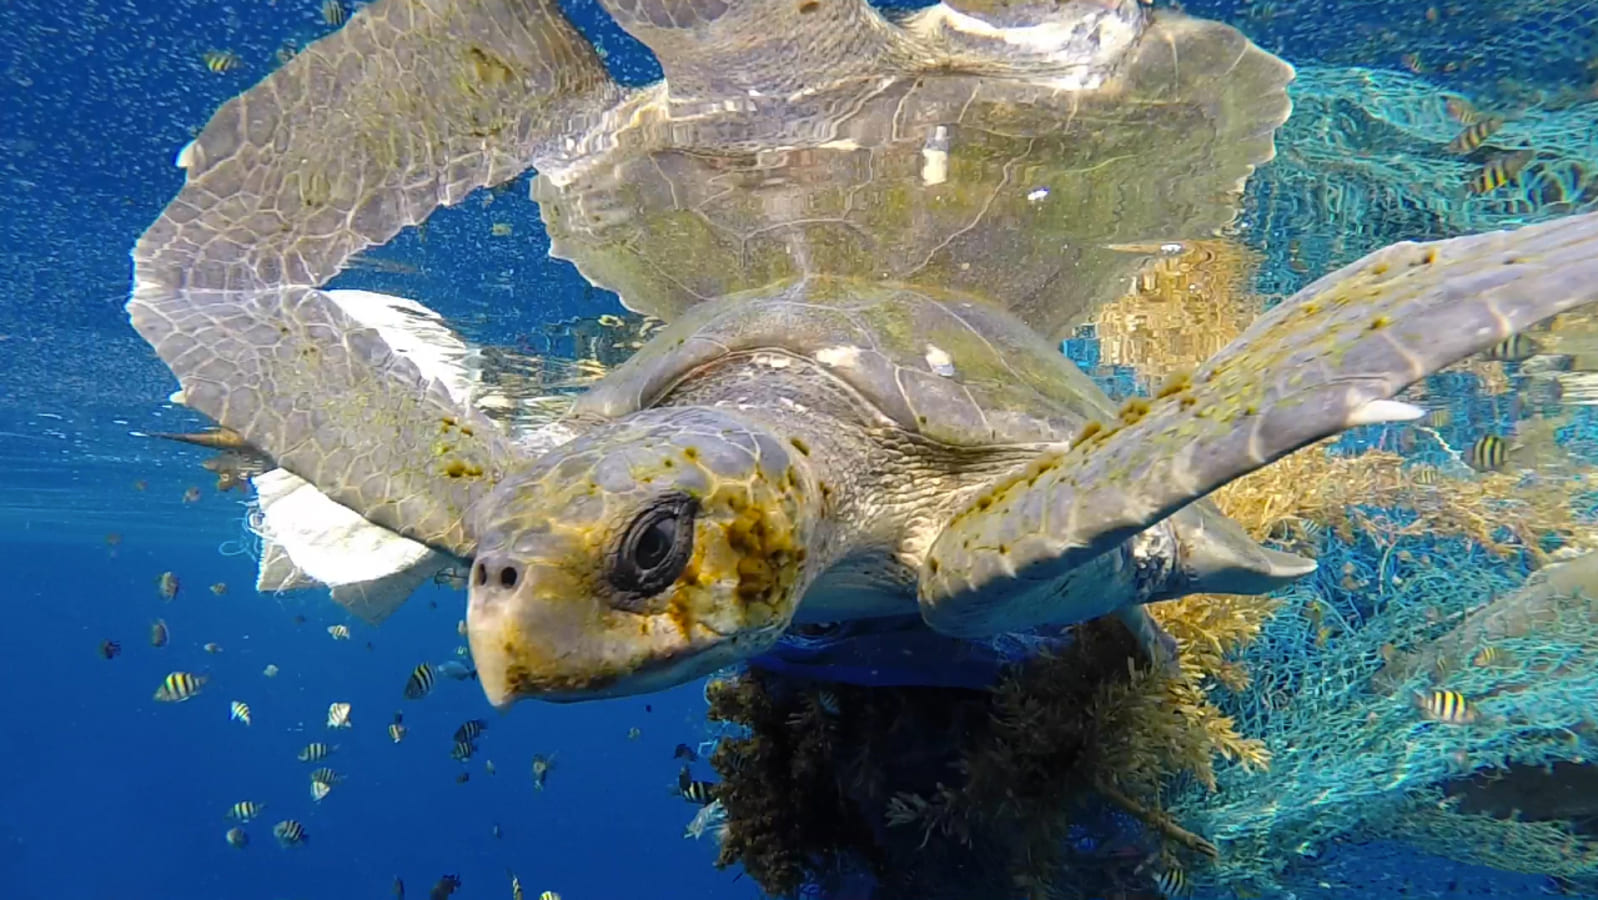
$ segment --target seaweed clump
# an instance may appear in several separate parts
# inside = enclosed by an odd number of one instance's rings
[[[991,690],[806,684],[757,669],[713,683],[708,692],[712,718],[744,727],[746,734],[722,738],[711,762],[723,779],[716,793],[728,816],[718,865],[740,864],[769,895],[793,896],[809,881],[831,890],[850,873],[870,874],[879,900],[983,895],[1045,897],[1147,895],[1153,861],[1192,853],[1213,854],[1213,847],[1157,811],[1153,787],[1164,773],[1207,766],[1216,751],[1205,730],[1191,727],[1188,711],[1168,706],[1169,688],[1185,679],[1137,668],[1138,648],[1119,622],[1099,621],[1075,628],[1069,647],[1016,665]]]

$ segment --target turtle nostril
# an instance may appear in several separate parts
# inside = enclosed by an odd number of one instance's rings
[[[478,563],[475,568],[474,577],[474,582],[479,586],[487,584],[487,569],[484,564]]]
[[[512,588],[517,584],[518,578],[518,574],[515,567],[507,565],[499,570],[499,581],[500,585],[506,588]]]

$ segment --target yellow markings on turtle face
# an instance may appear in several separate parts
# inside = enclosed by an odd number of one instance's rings
[[[443,474],[450,478],[455,479],[466,477],[481,477],[483,473],[482,467],[473,463],[467,463],[456,458],[446,463],[443,470]]]
[[[483,84],[495,86],[507,84],[515,78],[515,70],[496,55],[477,46],[467,48],[467,60],[477,81]]]
[[[1374,331],[1384,329],[1392,322],[1386,315],[1378,315],[1369,322],[1368,326],[1368,330]]]

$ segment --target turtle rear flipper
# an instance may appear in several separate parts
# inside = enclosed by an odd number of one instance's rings
[[[1192,377],[1172,382],[1151,400],[1130,401],[1119,417],[981,494],[936,539],[922,565],[919,592],[923,615],[933,627],[970,635],[997,621],[1016,628],[1016,617],[1003,613],[1017,578],[1037,586],[1030,595],[1034,621],[1078,622],[1122,605],[1205,590],[1233,590],[1248,586],[1232,566],[1216,565],[1211,573],[1161,567],[1170,549],[1153,546],[1183,529],[1149,529],[1220,486],[1321,438],[1357,425],[1419,418],[1422,410],[1390,399],[1407,385],[1551,316],[1598,299],[1598,214],[1586,214],[1506,232],[1493,232],[1422,244],[1407,242],[1386,247],[1313,283],[1266,314]]]
[[[594,51],[549,0],[475,0],[469,3],[385,0],[366,9],[219,110],[178,162],[188,170],[185,187],[141,238],[134,252],[134,291],[128,309],[133,325],[179,378],[186,405],[213,418],[337,501],[380,525],[453,553],[469,554],[474,543],[465,514],[513,458],[513,448],[491,424],[317,289],[357,252],[425,219],[438,206],[458,202],[472,190],[514,177],[618,94]]]

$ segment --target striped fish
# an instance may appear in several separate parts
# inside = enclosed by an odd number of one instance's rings
[[[335,28],[342,25],[347,20],[348,10],[340,0],[325,0],[321,7],[321,17],[326,24]]]
[[[387,732],[393,743],[400,743],[404,738],[407,732],[406,726],[399,722],[392,722],[387,727]]]
[[[1487,116],[1466,127],[1446,147],[1448,152],[1458,155],[1465,155],[1474,151],[1503,126],[1504,120],[1497,116]]]
[[[1448,96],[1445,101],[1445,108],[1448,115],[1463,126],[1470,126],[1481,120],[1482,115],[1467,98],[1456,96]]]
[[[404,697],[408,699],[420,699],[426,696],[434,686],[435,680],[435,672],[429,663],[423,662],[415,667],[408,678],[404,690]]]
[[[338,748],[322,742],[312,742],[302,749],[298,755],[299,762],[314,762],[322,760],[331,755]]]
[[[486,730],[487,724],[483,719],[472,719],[462,724],[454,733],[454,739],[458,742],[472,742]]]
[[[460,761],[464,761],[470,758],[474,753],[476,749],[474,745],[468,741],[456,740],[451,751],[451,758]]]
[[[325,781],[312,780],[310,784],[310,791],[313,801],[319,802],[323,799],[331,792],[332,784]]]
[[[1482,648],[1473,659],[1473,665],[1484,668],[1490,668],[1508,664],[1508,654],[1496,646],[1489,645]]]
[[[1434,721],[1454,725],[1464,725],[1474,723],[1478,717],[1474,706],[1465,696],[1456,691],[1444,689],[1436,689],[1423,693],[1417,693],[1414,697],[1414,704],[1428,718]]]
[[[1471,467],[1482,472],[1497,471],[1503,468],[1507,459],[1507,447],[1504,439],[1492,434],[1485,434],[1475,442],[1469,452],[1468,461]]]
[[[273,829],[273,833],[281,845],[288,847],[308,843],[308,836],[303,825],[296,820],[286,819],[277,823]]]
[[[239,721],[248,727],[252,720],[250,707],[243,701],[235,700],[230,703],[230,719],[234,721]]]
[[[202,55],[203,63],[210,72],[220,74],[234,70],[241,64],[241,60],[235,53],[228,51],[211,50]]]
[[[1181,898],[1186,897],[1191,893],[1192,887],[1183,869],[1177,867],[1173,867],[1159,873],[1154,880],[1156,888],[1164,898]]]
[[[167,675],[153,696],[156,701],[165,702],[181,702],[190,699],[200,691],[208,680],[208,676],[191,674],[186,672],[176,671]]]
[[[1488,359],[1512,362],[1521,362],[1539,353],[1541,348],[1535,340],[1529,336],[1521,333],[1517,333],[1512,335],[1490,348],[1485,354]]]
[[[337,729],[347,728],[351,727],[350,719],[351,709],[351,704],[347,702],[334,702],[329,705],[326,727]]]
[[[1485,164],[1480,172],[1469,181],[1468,186],[1472,194],[1481,195],[1490,193],[1517,179],[1522,171],[1536,157],[1532,150],[1520,150],[1514,152],[1494,155]]]
[[[235,803],[228,810],[227,817],[240,822],[249,822],[258,816],[265,809],[266,805],[247,800]]]
[[[715,786],[712,782],[692,780],[689,767],[683,766],[679,773],[677,787],[677,792],[684,800],[701,805],[707,805],[715,800],[714,792]]]

